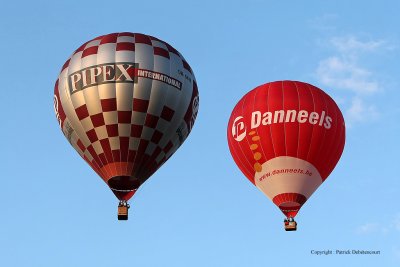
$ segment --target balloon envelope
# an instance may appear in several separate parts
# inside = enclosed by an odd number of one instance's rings
[[[320,89],[312,85],[296,81],[276,81],[259,86],[248,93],[239,101],[232,112],[228,125],[227,136],[230,151],[235,162],[248,179],[273,201],[286,216],[294,217],[303,205],[320,185],[325,181],[336,165],[342,153],[345,142],[345,123],[341,112],[333,99]]]
[[[66,138],[79,154],[108,185],[119,199],[128,200],[140,185],[144,182],[172,155],[185,140],[190,132],[196,118],[199,103],[197,85],[192,69],[180,53],[167,43],[152,36],[136,33],[123,32],[100,36],[87,42],[77,49],[65,63],[55,84],[54,105],[57,119]]]

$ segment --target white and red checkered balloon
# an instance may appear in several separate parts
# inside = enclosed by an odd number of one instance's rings
[[[135,192],[179,147],[189,135],[197,115],[199,99],[196,81],[192,69],[180,53],[167,43],[154,37],[142,34],[123,32],[101,36],[87,42],[77,49],[64,64],[55,85],[54,106],[58,122],[65,136],[77,152],[108,185],[120,200],[128,200]]]
[[[270,198],[286,216],[295,217],[302,206],[319,186],[325,181],[336,165],[343,151],[345,142],[345,123],[341,112],[334,100],[319,88],[306,83],[295,81],[276,81],[259,86],[248,93],[239,101],[233,110],[228,124],[227,135],[230,151],[235,162],[248,179]]]

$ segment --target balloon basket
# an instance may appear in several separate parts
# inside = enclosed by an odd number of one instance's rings
[[[284,227],[286,231],[296,231],[297,229],[297,222],[293,221],[292,222],[288,222],[287,224],[285,223]]]
[[[128,206],[118,206],[118,220],[128,220]]]

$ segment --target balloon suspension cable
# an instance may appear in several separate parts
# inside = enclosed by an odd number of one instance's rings
[[[128,220],[128,210],[130,207],[130,206],[126,200],[120,200],[118,207],[118,220]]]

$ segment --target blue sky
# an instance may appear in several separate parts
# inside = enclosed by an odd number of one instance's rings
[[[397,159],[400,110],[399,76],[400,62],[398,1],[298,1],[294,3],[271,1],[156,1],[137,1],[22,1],[6,1],[0,11],[0,39],[2,87],[0,144],[3,152],[0,156],[1,168],[0,219],[0,266],[98,266],[194,266],[264,266],[292,263],[302,266],[349,266],[398,266],[400,262],[400,210],[398,203],[400,184]],[[116,198],[101,180],[68,144],[58,127],[53,110],[53,86],[62,65],[72,52],[84,42],[99,35],[120,31],[139,32],[155,36],[168,42],[181,52],[194,70],[200,92],[200,111],[192,133],[180,149],[140,190],[131,201],[130,218],[126,223],[116,220]],[[288,233],[282,229],[283,214],[241,174],[231,158],[226,140],[226,127],[232,108],[246,92],[263,83],[282,79],[299,80],[313,84],[323,89],[335,99],[344,113],[347,125],[347,139],[344,153],[334,172],[305,205],[298,216],[299,231]],[[310,250],[337,250],[358,249],[382,251],[380,256],[344,255],[316,256]]]

